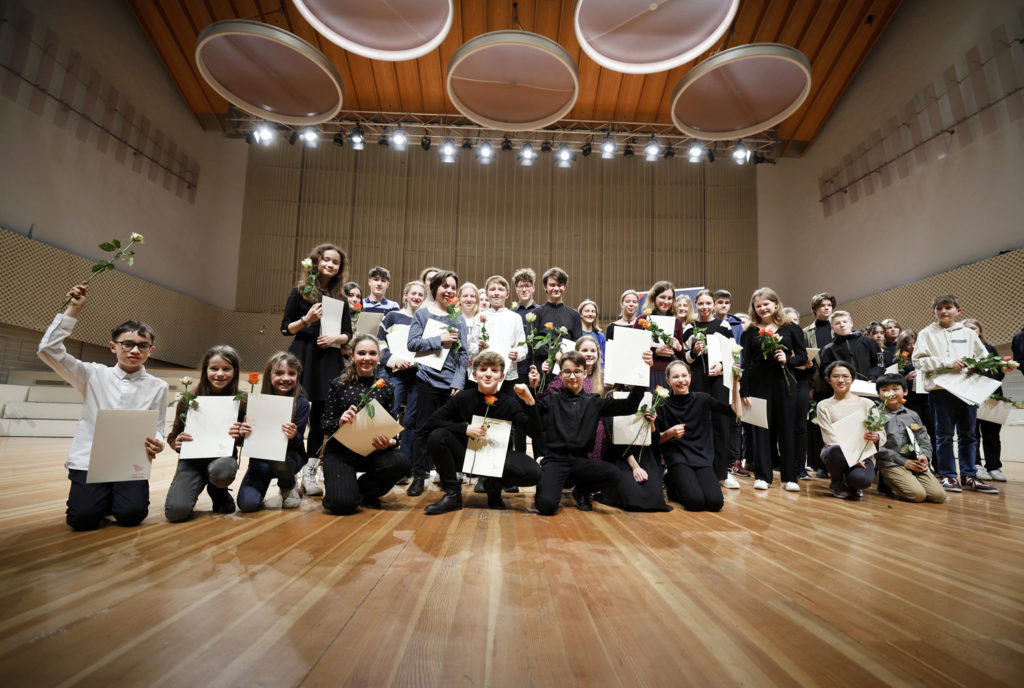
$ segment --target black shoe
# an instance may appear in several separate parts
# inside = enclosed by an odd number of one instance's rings
[[[417,476],[412,479],[410,486],[406,490],[408,496],[413,497],[419,496],[423,494],[425,481],[423,477]]]
[[[830,477],[827,471],[823,468],[819,468],[815,470],[815,476],[820,479],[826,479]]]
[[[485,479],[481,478],[476,485],[484,487],[481,491],[487,493],[487,505],[489,509],[500,510],[504,510],[507,508],[501,497],[501,480],[494,478],[489,478]]]
[[[461,482],[457,484],[445,487],[445,495],[437,502],[426,507],[425,511],[427,515],[436,515],[462,509],[463,507],[461,492]]]
[[[218,488],[208,483],[207,488],[207,492],[213,503],[212,512],[220,514],[233,514],[236,510],[236,504],[228,489],[229,488]]]
[[[408,485],[412,479],[412,475],[406,475],[399,479],[396,483],[396,485]]]
[[[507,493],[517,493],[521,492],[519,486],[510,486],[512,487],[507,487],[503,489]]]
[[[384,508],[380,499],[381,498],[370,496],[362,495],[360,506],[363,508],[380,509]]]
[[[573,490],[572,495],[576,502],[577,509],[583,511],[592,511],[593,507],[589,495],[582,491],[578,487]]]
[[[474,493],[480,494],[488,491],[485,488],[484,482],[485,478],[478,478],[474,487]]]
[[[801,468],[798,474],[798,480],[807,480],[812,479],[806,468]]]

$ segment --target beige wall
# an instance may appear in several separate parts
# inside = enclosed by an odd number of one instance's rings
[[[341,246],[351,258],[350,276],[364,285],[367,269],[381,263],[393,273],[392,298],[399,298],[401,286],[430,264],[450,268],[479,285],[492,273],[510,277],[517,267],[532,266],[538,273],[555,264],[571,274],[567,300],[571,305],[589,297],[598,301],[604,318],[616,318],[619,294],[626,288],[646,289],[654,280],[669,279],[679,286],[709,285],[748,294],[757,283],[754,169],[721,162],[693,166],[681,157],[649,163],[641,156],[603,160],[597,155],[579,158],[571,169],[558,169],[547,153],[531,169],[517,165],[514,153],[500,152],[494,166],[480,166],[466,150],[455,164],[442,164],[435,148],[427,152],[415,145],[400,153],[370,142],[362,152],[324,142],[314,149],[280,144],[250,147],[238,286],[238,307],[255,311],[279,311],[296,277],[299,262],[317,242],[331,241]]]
[[[0,62],[44,89],[36,89],[4,68],[0,77],[0,226],[94,260],[103,257],[96,244],[137,231],[145,235],[146,245],[135,267],[124,267],[130,273],[223,308],[234,306],[246,154],[245,143],[202,131],[123,0],[41,0],[19,4],[12,0],[0,6],[6,20],[0,25]],[[51,92],[172,169],[186,169],[199,175],[194,190],[187,185],[42,93]],[[33,39],[21,56],[16,26],[22,25],[26,6],[33,20],[28,31]],[[52,46],[57,62],[47,63],[41,46]],[[63,274],[56,285],[46,285],[56,293],[67,288]],[[79,64],[75,73],[67,73],[71,64]]]
[[[906,0],[806,156],[757,168],[760,281],[777,289],[785,302],[807,313],[812,294],[827,290],[836,294],[841,304],[1023,246],[1024,95],[1020,92],[925,146],[894,165],[851,187],[826,213],[818,178],[849,163],[848,181],[872,168],[878,148],[861,163],[851,160],[898,116],[914,125],[923,137],[954,122],[949,90],[964,98],[966,113],[976,109],[981,86],[993,97],[1024,85],[1024,47],[1015,41],[1001,59],[1009,58],[1010,72],[1001,71],[995,52],[1006,49],[1006,41],[997,36],[1001,26],[1011,40],[1024,35],[1024,4],[1016,0]],[[1021,321],[1020,301],[1004,300],[997,291],[978,293],[979,300],[998,298],[991,310],[993,317]],[[908,127],[899,127],[887,145],[889,154],[918,135]],[[970,75],[967,53],[976,46],[986,66],[979,74]],[[943,72],[953,66],[962,85],[948,89]],[[914,311],[928,316],[931,294],[926,302],[913,304]],[[907,117],[903,108],[913,101],[920,115]],[[879,308],[870,314],[876,318],[895,314]]]

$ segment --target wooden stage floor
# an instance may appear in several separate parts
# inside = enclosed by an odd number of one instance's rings
[[[827,498],[825,480],[801,482],[802,493],[754,492],[748,479],[740,492],[729,491],[722,513],[627,514],[597,504],[592,514],[566,507],[553,519],[526,512],[533,491],[508,496],[509,512],[490,512],[467,487],[465,511],[427,518],[421,507],[439,497],[435,489],[415,500],[393,490],[385,509],[344,517],[326,516],[317,499],[305,499],[298,510],[212,516],[204,493],[193,521],[172,526],[161,515],[174,455],[164,451],[153,470],[151,515],[140,528],[105,527],[97,532],[74,534],[63,524],[67,482],[62,462],[69,440],[0,439],[0,680],[6,686],[106,685],[143,686],[792,686],[1021,686],[1024,667],[1024,464],[1010,463],[1001,495],[953,494],[945,505],[911,505],[870,493],[861,504]],[[280,505],[275,486],[267,503]]]

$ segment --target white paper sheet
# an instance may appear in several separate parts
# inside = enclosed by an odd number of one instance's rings
[[[913,388],[913,392],[920,394],[926,394],[925,383],[925,373],[921,371],[917,371],[916,370],[917,374],[914,379]]]
[[[723,364],[723,372],[722,377],[723,383],[731,393],[734,385],[738,383],[733,373],[732,368],[733,364],[732,347],[735,342],[733,339],[719,335],[720,354]]]
[[[363,456],[367,456],[375,450],[372,444],[373,438],[380,434],[390,438],[400,434],[403,428],[375,398],[369,402],[374,408],[374,417],[370,418],[365,408],[359,411],[352,423],[342,424],[333,436],[337,440],[353,451]]]
[[[322,307],[321,328],[321,335],[340,335],[343,316],[346,305],[345,301],[326,296],[323,296],[321,301]],[[336,346],[333,348],[340,348],[340,346]]]
[[[359,314],[353,327],[354,333],[367,333],[376,336],[378,333],[380,324],[385,314],[377,312],[363,312]]]
[[[639,446],[651,446],[651,435],[649,423],[642,416],[638,418],[635,413],[627,416],[612,416],[612,440],[614,444],[621,445],[633,444]],[[645,392],[640,406],[646,405],[649,409],[653,398],[651,392]],[[628,398],[629,392],[613,392],[613,398],[618,399]]]
[[[674,336],[676,320],[674,316],[650,315],[646,316],[650,321],[671,337]],[[661,344],[659,340],[654,346]]]
[[[97,413],[86,483],[94,483],[149,480],[151,464],[145,450],[145,439],[156,434],[158,410],[100,409]]]
[[[288,440],[282,429],[283,424],[291,422],[294,398],[289,396],[265,395],[261,394],[257,395],[249,394],[246,410],[246,421],[252,428],[252,432],[244,441],[244,449],[247,457],[273,461],[284,461],[286,456]]]
[[[807,354],[807,361],[813,361],[817,358],[821,348],[808,347],[806,348]]]
[[[898,365],[894,363],[883,370],[885,374],[899,374]]]
[[[858,462],[874,455],[877,451],[874,443],[864,439],[864,435],[867,431],[864,421],[866,420],[866,411],[859,410],[831,424],[832,430],[846,459],[848,466],[852,466]]]
[[[192,441],[182,442],[179,459],[206,459],[223,457],[232,455],[235,441],[229,434],[230,427],[237,421],[239,402],[230,396],[198,396],[198,408],[188,408],[184,432],[192,436]]]
[[[606,346],[607,361],[605,366],[604,381],[606,385],[617,384],[633,385],[646,387],[650,385],[650,368],[642,359],[643,352],[650,350],[652,338],[649,331],[640,329],[616,328],[615,338],[607,341]]]
[[[850,392],[856,395],[866,397],[877,397],[878,395],[877,389],[875,383],[871,381],[859,379],[854,379],[851,384],[850,388]]]
[[[1003,425],[1007,424],[1011,413],[1014,409],[1012,404],[992,399],[988,399],[978,407],[977,416],[978,420],[983,420]]]
[[[1002,382],[977,374],[969,375],[963,372],[952,372],[934,375],[933,382],[940,387],[948,391],[969,404],[976,405],[981,405],[1001,386]]]
[[[409,325],[395,324],[388,330],[386,337],[387,347],[392,357],[396,357],[411,361],[415,361],[416,355],[408,349],[408,345]]]
[[[563,339],[560,342],[560,352],[563,354],[569,351],[575,350],[576,341]],[[560,371],[560,367],[558,362],[555,362],[552,372],[552,375],[558,375]]]
[[[718,333],[713,332],[707,335],[706,340],[707,357],[708,371],[715,363],[722,364],[725,368],[725,357],[727,349],[723,346],[723,342],[731,344],[732,340]],[[732,358],[730,352],[728,359],[731,368]]]
[[[417,364],[426,366],[436,370],[441,370],[444,366],[445,361],[451,350],[451,347],[443,347],[439,350],[434,350],[427,352],[417,352],[414,357]],[[424,327],[422,338],[439,337],[447,331],[447,325],[432,319],[428,319]]]
[[[482,439],[470,438],[467,448],[463,465],[463,472],[467,474],[500,478],[503,472],[507,452],[513,424],[509,421],[487,418],[488,426],[486,436]],[[483,416],[474,415],[470,424],[482,424],[484,420]]]
[[[751,402],[751,406],[743,405],[742,409],[743,413],[742,418],[742,422],[768,429],[767,404],[767,400],[756,397],[749,397],[749,401]]]

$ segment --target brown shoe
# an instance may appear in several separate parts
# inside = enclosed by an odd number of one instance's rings
[[[961,483],[963,489],[989,494],[998,494],[998,489],[973,476],[962,476]]]

